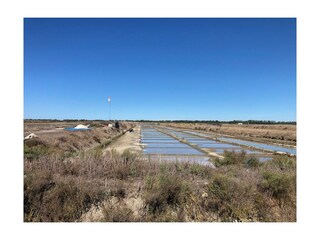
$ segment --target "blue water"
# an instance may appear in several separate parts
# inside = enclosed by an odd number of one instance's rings
[[[246,149],[236,148],[237,149],[233,148],[231,149],[213,149],[216,153],[221,154],[223,154],[225,150],[226,151],[233,151],[238,153],[242,151],[244,151],[248,154],[262,154],[262,153],[258,151],[254,151]],[[208,148],[211,149],[213,148]]]
[[[155,158],[161,160],[186,161],[197,162],[206,164],[210,164],[208,160],[210,158],[202,152],[197,150],[190,146],[175,139],[168,135],[151,128],[144,127],[141,132],[142,136],[141,142],[145,145],[144,146],[143,152],[151,158],[153,159]],[[189,142],[198,146],[217,153],[222,155],[225,150],[239,152],[243,150],[249,155],[252,155],[257,158],[261,161],[266,161],[272,159],[272,157],[267,156],[262,152],[257,150],[249,149],[236,145],[236,142],[232,143],[227,143],[213,140],[205,137],[209,137],[202,133],[201,136],[192,135],[192,132],[181,132],[170,129],[169,133],[176,135],[178,137],[183,138]],[[231,139],[228,140],[231,142]]]
[[[221,137],[219,139],[235,143],[251,146],[264,149],[276,151],[284,152],[296,155],[296,149],[292,148],[290,148],[278,146],[267,144],[259,143],[250,141],[242,140],[238,139]]]
[[[189,133],[193,135],[195,134],[199,136],[208,137],[206,134],[204,134],[196,132],[188,131],[184,131],[185,133]]]
[[[209,157],[204,156],[188,155],[149,155],[149,158],[154,160],[165,161],[182,162],[197,163],[203,165],[214,167],[214,165],[210,162],[209,161]]]
[[[257,158],[257,159],[263,162],[263,161],[267,161],[272,160],[272,157],[259,156],[255,158]]]
[[[144,150],[142,151],[146,154],[154,154],[177,155],[198,155],[202,156],[205,155],[201,152],[191,147],[186,144],[181,143],[177,140],[165,134],[154,129],[147,128],[143,128],[141,132],[142,136],[141,142],[145,144],[146,144]]]
[[[260,148],[268,150],[278,151],[296,155],[296,150],[295,148],[283,147],[270,144],[266,144],[250,141],[243,140],[231,138],[223,137],[218,137],[218,139],[227,141],[229,142],[241,144],[254,147]],[[200,136],[208,137],[208,135],[196,132],[188,131],[184,131],[187,133],[194,134]]]
[[[186,139],[188,141],[197,142],[202,143],[211,142],[209,143],[215,142],[217,141],[207,139],[205,138],[199,139],[201,138],[183,138]]]
[[[166,148],[148,147],[145,149],[143,151],[148,154],[161,154],[178,155],[205,155],[201,152],[197,151],[197,150],[187,146],[186,144],[186,147],[178,148]]]
[[[211,148],[231,148],[240,149],[241,147],[234,145],[223,143],[218,144],[212,143],[205,143],[203,144],[196,144],[200,147]]]
[[[72,128],[64,128],[64,130],[71,131],[81,131],[92,130],[90,128],[86,129],[82,129]]]
[[[144,143],[179,143],[179,141],[174,139],[157,140],[151,139],[142,139],[141,142]]]
[[[146,146],[148,148],[185,148],[186,146],[185,144],[181,144],[180,142],[175,143],[171,142],[170,143],[166,142],[167,143],[160,142],[162,143],[156,142],[158,143],[147,143]]]

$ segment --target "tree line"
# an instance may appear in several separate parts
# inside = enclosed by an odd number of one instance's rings
[[[146,120],[142,119],[140,120],[111,120],[114,121],[118,121],[139,122],[143,122],[158,123],[156,122],[165,123],[201,123],[218,125],[221,124],[261,124],[270,125],[283,124],[296,125],[296,121],[283,121],[261,120],[234,120],[230,121],[208,120]],[[25,119],[26,122],[73,122],[77,121],[81,122],[88,121],[104,121],[109,122],[108,120],[94,119],[96,120],[78,119],[65,119],[61,120],[57,119]]]

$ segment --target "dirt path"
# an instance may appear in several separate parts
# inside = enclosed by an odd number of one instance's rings
[[[140,125],[134,127],[132,132],[129,132],[129,131],[122,136],[114,142],[109,145],[105,150],[105,151],[109,151],[113,149],[120,153],[120,154],[124,152],[124,150],[129,149],[135,152],[139,152],[141,151],[141,147],[139,142],[140,140]]]

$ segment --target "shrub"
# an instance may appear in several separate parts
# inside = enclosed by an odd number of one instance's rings
[[[121,180],[120,182],[119,179],[110,190],[109,194],[111,195],[109,196],[113,196],[122,199],[120,198],[125,198],[126,196],[126,191],[124,185]]]
[[[260,194],[256,190],[250,182],[240,181],[236,178],[225,174],[217,173],[208,185],[207,190],[209,195],[206,204],[207,209],[216,213],[221,221],[252,221],[257,220],[259,216],[256,209],[256,200]]]
[[[249,157],[251,158],[248,158],[246,162],[246,166],[250,168],[256,168],[262,165],[262,164],[258,159],[254,157]]]
[[[271,171],[267,171],[263,173],[263,178],[260,184],[261,189],[280,201],[281,201],[281,203],[290,197],[290,194],[295,193],[295,175],[288,173]]]
[[[97,147],[92,149],[91,149],[86,152],[86,154],[83,154],[82,157],[83,158],[85,157],[86,158],[90,157],[96,159],[101,159],[103,155],[103,149],[99,147]]]
[[[28,147],[32,147],[40,145],[46,145],[45,143],[38,138],[30,138],[32,139],[28,139],[24,141],[24,145]]]
[[[246,160],[246,152],[242,150],[243,151],[236,153],[238,152],[232,151],[224,151],[224,159],[220,159],[218,158],[214,159],[214,163],[216,166],[231,165],[237,165],[244,164]]]
[[[122,158],[125,164],[127,164],[135,160],[137,156],[137,154],[133,153],[128,149],[126,149],[121,155]]]
[[[189,169],[190,173],[197,176],[206,177],[210,177],[212,174],[212,168],[208,166],[204,166],[199,164],[193,163],[189,165]]]
[[[281,171],[294,170],[296,167],[296,159],[292,157],[282,156],[274,156],[272,160],[268,161],[267,164],[268,166],[277,168],[281,170]]]
[[[101,143],[101,141],[97,136],[93,136],[93,140],[98,143]]]
[[[29,139],[24,142],[24,157],[27,159],[36,159],[42,156],[44,156],[48,155],[52,152],[49,146],[48,147],[45,143],[38,139]]]
[[[39,221],[41,218],[41,213],[42,203],[43,197],[46,191],[50,190],[56,184],[53,180],[52,175],[49,171],[43,171],[41,172],[37,172],[25,175],[24,182],[24,221]]]
[[[148,210],[152,213],[158,213],[163,211],[168,206],[177,206],[183,203],[186,199],[189,194],[189,189],[188,185],[176,176],[169,175],[165,174],[162,174],[155,179],[148,178],[146,184],[149,189],[147,187],[146,197],[145,195],[146,203]]]
[[[80,188],[72,181],[65,183],[62,182],[58,184],[53,188],[44,196],[43,203],[45,207],[45,221],[75,221],[80,218],[81,214],[88,210],[92,204],[96,204],[102,199],[104,195],[102,191],[96,186],[92,184],[88,185],[83,184]]]
[[[238,152],[232,151],[225,151],[224,154],[224,160],[229,164],[243,164],[245,162],[246,158],[246,153],[243,149],[242,151],[237,153]]]
[[[63,136],[61,137],[59,137],[58,140],[64,143],[67,142],[67,138]]]
[[[109,222],[127,222],[134,221],[134,218],[132,210],[124,206],[123,206],[108,204],[109,205],[105,206],[102,207],[103,211],[103,217],[102,221]]]
[[[208,189],[210,193],[214,196],[218,197],[221,201],[226,201],[230,200],[230,196],[231,197],[228,193],[229,189],[231,185],[231,182],[229,177],[225,175],[220,174],[217,174],[217,175],[213,177],[213,179],[208,186]]]
[[[104,198],[104,193],[100,187],[93,182],[91,183],[83,183],[85,182],[76,183],[73,181],[53,181],[52,174],[48,171],[39,171],[37,174],[31,173],[26,175],[24,185],[24,221],[39,221],[43,222],[56,221],[63,221],[65,222],[78,220],[82,214],[90,208],[92,204],[97,204],[100,200]]]

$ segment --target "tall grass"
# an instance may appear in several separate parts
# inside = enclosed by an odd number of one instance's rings
[[[228,154],[227,164],[222,164],[217,168],[191,163],[150,161],[126,150],[121,156],[113,150],[103,155],[101,149],[93,149],[74,157],[66,158],[59,155],[48,155],[33,159],[25,159],[24,176],[24,221],[81,221],[87,213],[95,209],[101,213],[93,221],[240,221],[295,221],[296,212],[295,177],[295,159],[280,157],[268,162],[256,165],[252,163],[248,167],[246,155],[240,154]]]

